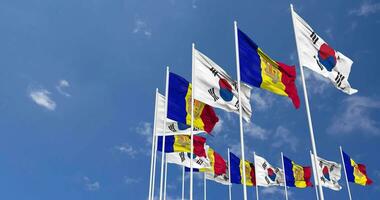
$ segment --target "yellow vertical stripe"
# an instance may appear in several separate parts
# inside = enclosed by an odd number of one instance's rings
[[[250,176],[251,168],[250,163],[247,161],[245,161],[245,165],[246,179],[246,185],[249,186],[253,186],[253,184],[251,180],[251,174]],[[240,160],[240,173],[242,178],[241,179],[241,183],[244,184],[243,173],[243,162],[244,161]]]
[[[293,166],[292,169],[295,182],[295,186],[299,188],[303,188],[307,187],[307,185],[304,179],[304,171],[303,167],[299,165],[292,161]]]
[[[354,171],[355,183],[365,186],[367,182],[367,178],[365,174],[364,174],[359,170],[358,166],[352,158],[351,161],[351,165],[354,169]]]
[[[201,102],[194,99],[194,127],[198,128],[199,129],[204,130],[204,124],[201,118],[201,115],[204,108],[205,104]],[[186,101],[186,113],[187,111],[186,121],[187,125],[191,125],[191,101],[192,89],[192,85],[190,82],[188,89],[185,99]]]
[[[191,152],[190,146],[191,142],[191,140],[189,136],[185,135],[176,135],[174,136],[175,140],[173,147],[174,151],[177,152]]]

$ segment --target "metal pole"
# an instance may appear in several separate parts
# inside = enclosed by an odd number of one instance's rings
[[[238,37],[237,27],[237,23],[238,22],[234,21],[235,45],[236,61],[237,74],[238,88],[239,110],[239,116],[240,134],[241,150],[242,158],[243,162],[245,162],[244,143],[243,124],[242,113],[241,94],[240,89],[241,91],[240,70],[239,52]],[[246,178],[246,171],[244,166],[243,168],[243,192],[244,200],[247,200],[247,194],[246,181],[245,176]]]
[[[281,152],[282,166],[282,167],[284,171],[284,181],[285,195],[285,199],[288,200],[287,188],[286,181],[286,175],[284,165],[284,161],[283,152]]]
[[[229,190],[229,200],[233,199],[232,198],[232,193],[231,188],[232,190],[231,186],[232,188],[231,181],[231,174],[230,159],[230,150],[228,147],[228,162],[229,176],[229,188],[228,186]]]
[[[343,167],[345,174],[346,183],[349,197],[350,200],[352,200],[351,192],[350,189],[348,179],[346,170],[345,165],[344,157],[343,156],[342,148],[340,145],[340,152],[343,165]]]
[[[312,161],[313,177],[315,186],[314,184],[314,186],[316,194],[316,199],[319,200],[318,189],[318,188],[317,184],[316,179],[319,179],[319,177],[317,177],[316,172],[317,169],[315,169],[314,161],[313,156],[311,151],[309,151],[311,160]]]
[[[153,180],[153,176],[155,176],[155,174],[153,174],[153,168],[155,160],[154,157],[155,152],[155,148],[156,130],[156,124],[157,112],[157,108],[158,102],[157,104],[158,98],[158,88],[156,88],[155,97],[155,106],[154,117],[154,121],[152,137],[152,141],[151,158],[150,176],[149,189],[149,195],[148,199],[152,200],[152,193],[154,186]]]
[[[191,154],[190,159],[194,158],[193,157],[193,138],[194,120],[194,91],[195,89],[192,84],[191,106],[191,146],[190,144]],[[192,162],[190,162],[190,200],[193,200],[193,169]],[[192,81],[191,81],[193,84],[193,80],[195,75],[194,64],[194,53],[195,45],[196,44],[192,43]]]
[[[255,179],[256,183],[256,200],[259,200],[259,195],[258,188],[257,179],[256,166],[255,169],[255,177],[256,181]],[[255,161],[256,158],[256,155],[254,151],[254,163],[256,163],[256,159]]]
[[[184,200],[184,189],[185,179],[184,181],[185,177],[185,166],[183,166],[182,169],[182,200]]]
[[[166,200],[166,196],[167,182],[167,176],[168,164],[165,158],[165,169],[164,184],[164,192],[163,199]]]
[[[301,74],[301,78],[303,85],[303,89],[305,101],[307,115],[309,128],[311,141],[314,158],[314,166],[317,162],[317,158],[316,160],[317,154],[317,153],[314,135],[312,122],[311,115],[310,111],[308,98],[306,86],[303,69],[302,62],[301,64],[300,57],[299,48],[298,44],[297,39],[295,28],[293,12],[294,12],[292,3],[290,4],[292,15],[293,25],[297,50],[298,55],[299,63]],[[319,179],[317,179],[319,191],[319,193],[321,200],[324,200],[323,190],[321,184],[319,183]],[[317,171],[317,176],[319,177],[318,173]]]
[[[204,200],[207,200],[207,185],[206,176],[206,172],[204,172],[204,181],[203,179],[204,183]]]

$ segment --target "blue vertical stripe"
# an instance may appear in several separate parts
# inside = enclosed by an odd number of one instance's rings
[[[354,168],[351,165],[351,160],[350,156],[343,151],[342,150],[344,161],[344,162],[346,170],[346,175],[349,182],[355,182],[354,172]]]
[[[286,185],[290,187],[295,187],[295,181],[293,171],[293,165],[291,160],[285,156],[283,156],[284,164],[284,170],[286,178]]]
[[[171,135],[172,136],[165,136],[165,152],[167,153],[174,152],[174,146],[173,148],[175,141],[175,136]],[[158,146],[157,147],[157,151],[158,151],[162,152],[162,148],[163,136],[158,136],[158,140],[157,142]]]
[[[240,161],[241,161],[237,156],[230,152],[230,173],[231,183],[240,184],[242,183],[242,178],[240,171]]]
[[[169,73],[169,78],[168,107],[167,117],[173,120],[186,124],[186,118],[187,114],[186,109],[186,95],[188,91],[189,87],[189,82],[185,79],[178,75],[173,73]]]

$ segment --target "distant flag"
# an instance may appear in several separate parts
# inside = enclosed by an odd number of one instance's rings
[[[194,71],[193,84],[196,89],[194,92],[194,98],[209,105],[213,107],[219,108],[230,112],[234,112],[239,113],[239,109],[238,86],[237,82],[230,77],[224,70],[209,58],[198,50],[194,49]],[[242,84],[241,87],[241,92],[242,110],[243,118],[247,121],[249,121],[252,113],[251,108],[250,101],[251,89],[248,85]]]
[[[165,136],[165,153],[178,152],[191,152],[191,147],[190,149],[191,141],[190,135],[172,135],[170,136]],[[194,135],[193,138],[193,151],[196,156],[204,157],[208,156],[206,154],[205,144],[206,140],[205,138],[200,136]],[[158,136],[158,143],[157,150],[162,152],[162,144],[163,136]]]
[[[285,156],[283,156],[284,164],[284,168],[286,179],[286,185],[289,187],[294,187],[301,188],[312,187],[312,184],[310,180],[312,171],[311,167],[306,167],[296,164],[296,163]]]
[[[191,91],[192,85],[186,80],[180,76],[171,72],[169,75],[169,81],[168,108],[167,117],[173,120],[184,124],[191,125]],[[210,106],[197,100],[194,100],[194,127],[207,132],[210,133],[219,119],[215,113],[214,109]]]
[[[344,92],[351,95],[357,92],[357,90],[352,88],[349,83],[348,80],[353,62],[352,60],[341,53],[335,50],[330,46],[300,17],[297,13],[293,11],[292,13],[293,17],[294,29],[296,37],[297,46],[299,54],[300,65],[304,66],[325,77],[331,80],[335,87]]]
[[[176,152],[172,153],[166,153],[166,161],[169,163],[175,164],[187,167],[190,167],[191,164],[193,168],[209,168],[211,167],[209,159],[207,157],[203,157],[197,156],[195,158],[191,159],[190,157],[190,153],[186,152]]]
[[[246,161],[243,164],[243,161],[235,155],[234,154],[230,152],[230,173],[231,183],[238,184],[244,184],[244,181],[242,173],[242,169],[243,165],[245,166],[246,170],[246,185],[249,186],[256,186],[255,170],[254,165],[253,163]]]
[[[256,173],[256,183],[258,186],[262,186],[266,187],[271,186],[284,186],[284,172],[281,168],[275,167],[272,166],[267,160],[262,157],[255,155],[254,160],[255,167]]]
[[[367,176],[366,167],[366,166],[362,164],[358,164],[347,154],[343,151],[342,150],[344,161],[344,163],[346,171],[346,175],[349,182],[352,182],[364,186],[372,184],[374,182]]]
[[[257,44],[250,39],[245,33],[238,29],[239,58],[240,62],[241,80],[246,83],[252,86],[265,89],[269,91],[278,95],[287,96],[291,99],[295,108],[299,108],[300,104],[300,100],[297,92],[297,88],[295,84],[296,76],[296,71],[294,66],[289,66],[280,62],[274,61],[259,48]]]
[[[207,168],[193,169],[194,172],[204,172],[206,176],[206,179],[211,180],[212,180],[221,184],[228,185],[229,185],[229,181],[227,164],[226,162],[221,155],[216,152],[210,147],[208,147],[208,159],[210,160],[211,168]],[[189,168],[185,168],[186,172],[191,170]]]
[[[321,185],[330,189],[337,191],[341,190],[343,188],[339,185],[339,181],[341,178],[341,171],[342,167],[341,164],[339,164],[335,162],[326,160],[319,157],[317,157],[317,169],[319,176],[318,178]],[[314,163],[314,158],[312,153],[311,156],[312,163]]]
[[[158,94],[158,99],[156,107],[157,107],[156,128],[156,135],[162,136],[163,134],[163,127],[164,121],[165,119],[166,118],[166,124],[165,135],[170,135],[191,134],[191,128],[190,126],[183,123],[177,122],[173,120],[169,119],[165,117],[164,109],[165,107],[165,98],[162,94]],[[205,132],[195,127],[193,133],[196,134]]]

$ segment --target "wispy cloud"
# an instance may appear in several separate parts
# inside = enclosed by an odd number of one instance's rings
[[[141,122],[135,129],[136,133],[140,134],[141,135],[146,138],[146,139],[149,145],[150,144],[152,143],[152,136],[153,132],[152,123],[146,122]]]
[[[140,178],[125,177],[124,180],[125,183],[128,184],[135,184],[140,183],[142,179]]]
[[[285,192],[282,186],[281,188],[278,187],[263,187],[262,191],[261,189],[260,192],[260,193],[267,196],[268,195],[275,195],[284,196],[285,194]],[[288,197],[292,195],[291,191],[288,190]]]
[[[359,7],[360,8],[353,9],[349,11],[349,14],[351,14],[359,16],[367,16],[371,14],[374,14],[380,11],[380,3],[376,2],[377,3],[373,3],[370,1],[363,1]]]
[[[83,180],[85,185],[85,189],[89,191],[96,191],[100,189],[100,183],[97,181],[92,181],[89,177],[85,176],[84,175]]]
[[[327,132],[331,134],[337,134],[335,135],[351,133],[356,130],[361,132],[361,134],[365,133],[375,135],[379,135],[380,133],[379,123],[371,117],[371,113],[376,112],[380,109],[380,101],[368,97],[358,96],[350,96],[344,100],[341,108],[338,108],[337,114],[333,117],[330,127],[328,127]]]
[[[132,158],[136,158],[135,157],[138,152],[138,151],[133,148],[134,147],[128,144],[122,144],[124,145],[115,146],[114,148],[119,151],[119,152],[127,155]]]
[[[52,100],[50,96],[49,97],[50,93],[48,90],[41,88],[39,89],[30,89],[29,93],[29,97],[38,105],[43,107],[51,111],[54,111],[56,108],[56,103]]]
[[[265,111],[270,108],[275,100],[275,98],[273,94],[263,90],[257,89],[256,90],[252,90],[251,99],[252,105],[253,105],[252,107],[254,111]]]
[[[299,141],[298,140],[288,129],[282,126],[278,126],[274,134],[274,138],[273,141],[272,146],[278,148],[285,146],[290,147],[290,148],[292,151],[296,151],[296,147],[297,147]]]
[[[142,34],[147,37],[148,37],[148,38],[152,36],[152,33],[150,29],[145,21],[141,19],[136,19],[135,21],[135,25],[133,31],[131,31],[135,34]]]
[[[62,95],[68,97],[72,96],[68,93],[64,91],[66,89],[64,88],[69,88],[70,86],[69,82],[66,80],[60,80],[57,86],[56,87],[57,91]]]
[[[192,8],[196,9],[198,7],[197,2],[197,0],[192,0]]]
[[[304,67],[304,72],[305,78],[307,81],[306,83],[308,91],[309,92],[313,93],[311,94],[316,94],[321,95],[319,94],[324,94],[327,88],[332,85],[328,79],[308,69],[305,69]],[[301,86],[301,79],[298,79],[300,83]]]
[[[244,132],[250,136],[254,138],[262,140],[265,140],[269,137],[267,136],[271,133],[265,129],[256,124],[252,123],[245,123],[244,126]]]

